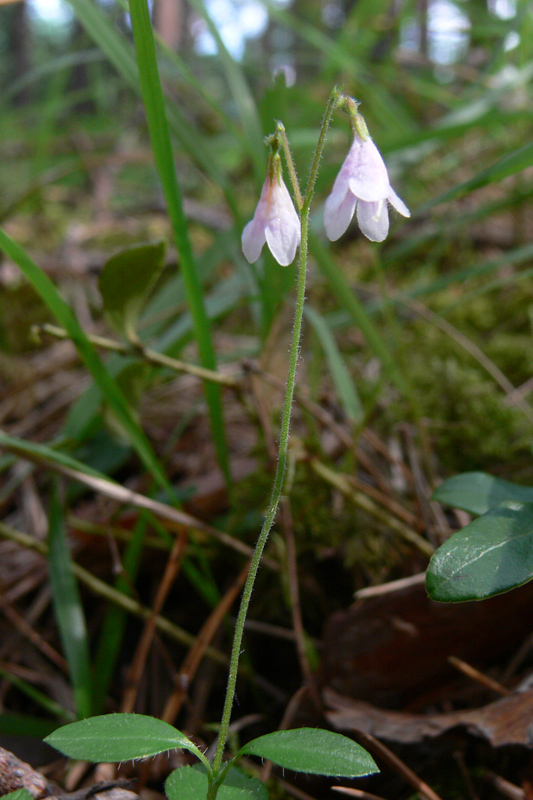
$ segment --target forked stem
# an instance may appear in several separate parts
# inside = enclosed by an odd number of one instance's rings
[[[227,737],[235,691],[238,668],[245,622],[255,580],[263,551],[276,516],[282,492],[286,468],[290,423],[300,344],[306,284],[308,249],[309,217],[309,209],[327,131],[340,94],[336,87],[330,95],[322,123],[305,195],[302,202],[300,190],[295,188],[295,192],[299,205],[301,229],[301,240],[298,265],[297,294],[286,390],[283,406],[278,460],[270,503],[254,552],[244,588],[234,634],[224,708],[213,768],[214,781],[209,786],[206,800],[215,800],[219,785],[217,778],[220,772]],[[277,130],[281,137],[292,181],[297,183],[296,174],[284,128],[279,122]]]

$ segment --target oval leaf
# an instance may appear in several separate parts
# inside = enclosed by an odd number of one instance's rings
[[[172,772],[165,784],[165,792],[169,800],[200,800],[206,796],[208,785],[207,775],[202,765],[196,765],[182,767]],[[228,772],[222,785],[217,792],[217,800],[268,800],[268,793],[264,784],[255,778],[249,776],[233,766]]]
[[[340,734],[320,729],[302,728],[298,729],[281,731],[265,735],[251,741],[242,748],[239,754],[253,755],[268,759],[280,766],[297,771],[340,777],[354,777],[379,772],[374,761],[367,751],[350,739]]]
[[[533,502],[533,487],[522,486],[511,482],[496,478],[486,473],[480,472],[469,472],[454,476],[441,484],[432,495],[432,499],[451,506],[462,509],[472,514],[481,515],[508,499],[522,502]]]
[[[165,242],[140,245],[127,248],[114,255],[105,263],[99,279],[99,288],[105,308],[112,322],[119,332],[124,333],[130,338],[135,337],[135,330],[138,318],[148,294],[153,287],[163,269],[165,253]]]
[[[435,552],[430,561],[426,578],[426,588],[431,599],[442,602],[455,602],[487,598],[519,586],[533,577],[533,503],[521,503],[513,501],[506,501],[477,519],[455,534]]]
[[[196,753],[197,748],[185,735],[164,721],[146,715],[134,714],[110,714],[86,719],[61,727],[48,736],[44,741],[71,758],[97,762],[117,762],[152,756],[176,748],[186,749]]]
[[[26,789],[19,789],[7,794],[2,796],[3,800],[34,800],[30,792]]]

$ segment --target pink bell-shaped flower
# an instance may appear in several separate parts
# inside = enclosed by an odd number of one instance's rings
[[[278,154],[274,154],[269,160],[267,174],[253,219],[245,227],[242,234],[242,250],[247,260],[251,263],[255,262],[260,256],[265,241],[277,262],[282,266],[287,266],[294,260],[297,248],[300,242],[301,232],[300,221],[287,188],[281,174],[281,162]]]
[[[346,231],[355,211],[360,229],[370,241],[381,242],[386,238],[389,229],[388,202],[401,214],[406,217],[410,216],[409,210],[390,185],[387,169],[379,151],[370,137],[364,138],[354,129],[354,141],[335,181],[331,193],[325,202],[324,223],[327,236],[331,241],[335,241]],[[364,127],[361,132],[366,133],[366,126],[363,121]]]

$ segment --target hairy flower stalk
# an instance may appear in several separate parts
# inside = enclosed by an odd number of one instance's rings
[[[332,241],[337,240],[347,229],[355,212],[360,229],[365,236],[372,241],[381,242],[386,238],[389,228],[388,202],[404,217],[410,217],[410,211],[391,187],[386,166],[378,149],[370,137],[365,121],[358,111],[356,102],[350,98],[344,98],[344,106],[350,117],[354,139],[352,145],[335,181],[332,191],[326,201],[324,212],[324,224],[328,238]]]
[[[242,247],[244,255],[251,264],[259,258],[265,241],[277,262],[282,266],[287,266],[294,260],[301,236],[300,221],[282,176],[281,158],[278,151],[270,153],[267,169],[267,174],[253,219],[245,227],[242,234]]]

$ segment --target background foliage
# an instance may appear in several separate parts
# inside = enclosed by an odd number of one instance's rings
[[[532,270],[533,259],[531,79],[533,75],[533,14],[529,0],[397,0],[156,3],[159,57],[174,164],[162,161],[148,131],[128,16],[121,2],[70,0],[61,21],[44,21],[30,4],[0,5],[0,248],[0,385],[2,537],[44,553],[48,527],[55,614],[41,620],[58,654],[46,686],[35,686],[27,652],[17,673],[12,658],[4,671],[0,728],[23,730],[30,716],[45,724],[126,705],[123,676],[136,651],[122,639],[125,631],[141,632],[134,617],[152,606],[179,524],[164,522],[156,502],[203,520],[177,557],[183,572],[161,601],[157,619],[169,618],[172,658],[179,663],[202,625],[236,581],[244,559],[201,528],[211,526],[245,545],[253,543],[270,487],[279,395],[265,384],[251,395],[183,374],[172,358],[241,379],[243,359],[257,359],[261,368],[283,382],[294,268],[280,269],[268,254],[250,268],[240,252],[240,231],[253,212],[266,167],[263,139],[283,119],[300,176],[306,176],[324,106],[334,82],[361,101],[361,110],[390,170],[392,183],[413,212],[410,222],[393,218],[392,234],[381,247],[362,239],[355,227],[335,245],[327,244],[322,227],[322,205],[349,145],[349,127],[339,114],[329,135],[313,205],[308,312],[299,387],[309,404],[297,408],[289,492],[297,551],[306,656],[295,656],[294,641],[276,641],[281,665],[264,678],[290,694],[319,659],[315,648],[327,613],[350,603],[354,589],[424,569],[431,549],[458,520],[434,516],[413,524],[441,478],[476,469],[531,485]],[[294,576],[286,531],[281,523],[267,554],[276,568],[262,571],[252,616],[289,629],[295,626]],[[142,259],[132,324],[116,327],[117,309],[106,303],[104,270],[118,251],[146,244],[156,255],[149,281],[141,278],[151,267]],[[267,642],[248,648],[243,705],[254,700],[275,728],[282,713],[283,701],[272,710],[257,686]],[[165,670],[159,692],[148,679],[136,701],[136,710],[160,715],[173,682]],[[315,407],[343,428],[351,444],[331,447]],[[165,184],[175,168],[186,220],[176,220]],[[367,494],[368,485],[404,506],[413,517],[401,517]],[[221,626],[214,660],[223,661],[232,626]],[[120,484],[150,500],[142,509],[117,494]],[[27,613],[39,592],[39,582],[15,599]],[[225,499],[218,503],[201,489],[206,475]],[[203,721],[217,720],[218,694],[214,690]],[[59,577],[70,559],[78,582],[62,584]],[[75,350],[44,324],[63,327],[75,343]],[[66,610],[83,620],[74,643]],[[115,535],[116,549],[105,546],[102,533]],[[101,488],[116,499],[102,507]],[[169,5],[180,14],[163,23]],[[119,550],[123,573],[113,577]],[[411,478],[418,464],[423,487]],[[0,577],[10,591],[11,576]]]

